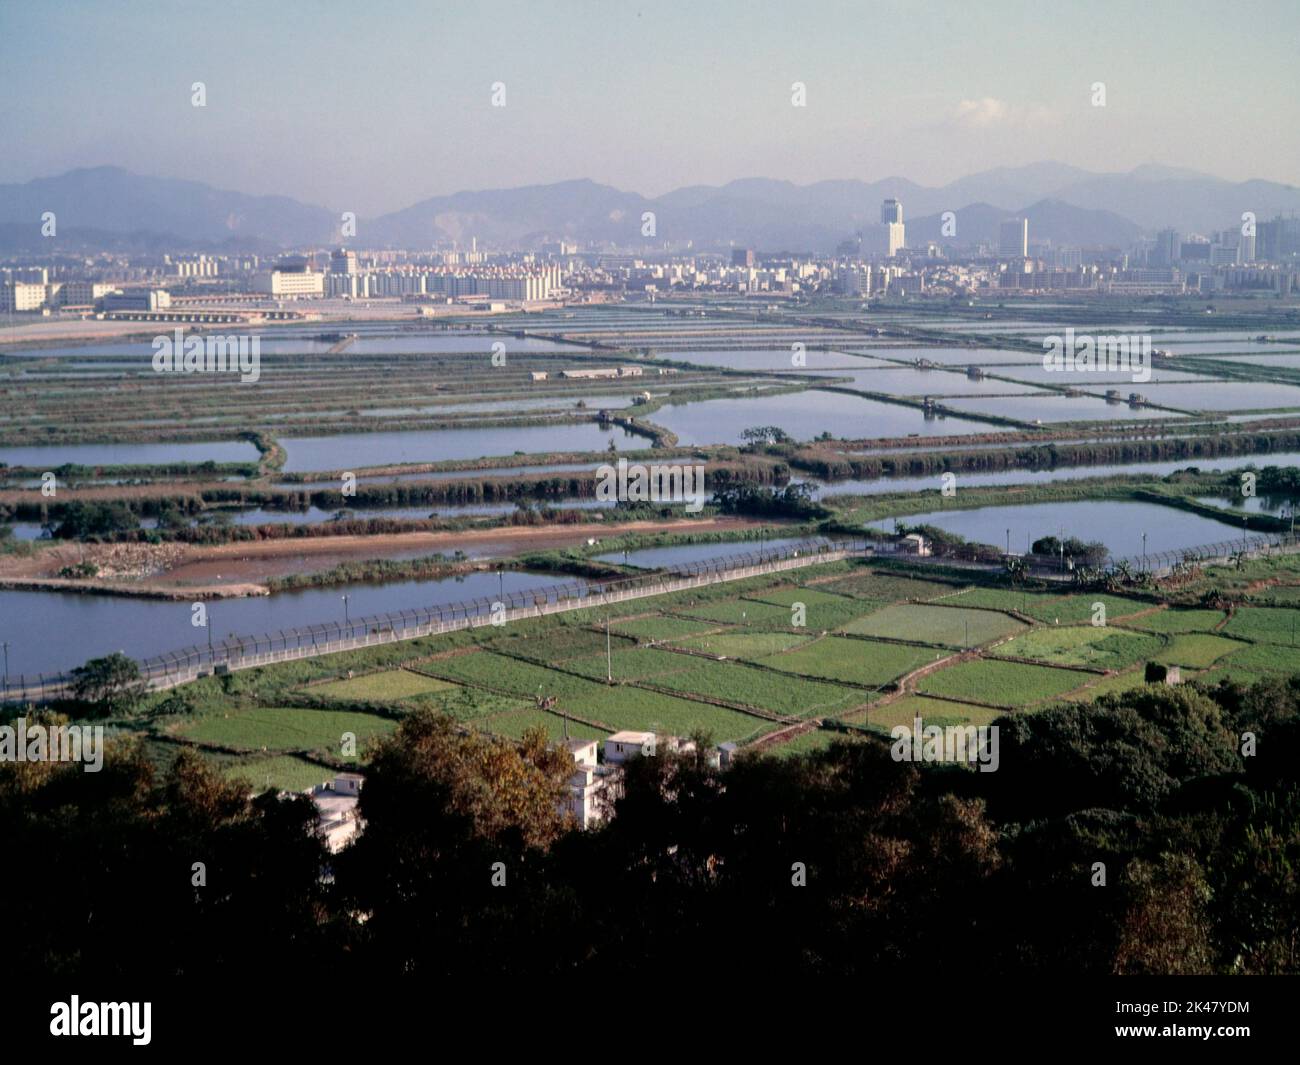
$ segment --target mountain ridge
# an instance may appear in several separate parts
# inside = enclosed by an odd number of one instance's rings
[[[1029,216],[1031,240],[1083,244],[1115,243],[1171,225],[1188,234],[1238,225],[1243,211],[1254,211],[1258,219],[1300,211],[1300,187],[1259,180],[1232,182],[1186,169],[1147,162],[1127,172],[1095,172],[1049,161],[982,171],[934,188],[897,176],[877,180],[831,179],[805,184],[752,176],[714,186],[693,184],[651,198],[585,178],[432,196],[376,217],[358,219],[354,245],[423,247],[439,242],[478,240],[495,247],[535,247],[543,240],[569,239],[585,244],[632,248],[693,247],[710,250],[735,245],[826,253],[877,219],[881,200],[891,196],[902,200],[909,239],[943,239],[933,220],[947,210],[967,214],[971,224],[955,238],[958,243],[996,239],[995,214]],[[150,247],[164,234],[194,249],[229,246],[281,248],[340,243],[340,215],[328,208],[279,195],[262,196],[219,189],[200,181],[139,175],[115,166],[99,166],[0,187],[0,248],[27,248],[46,211],[55,211],[60,233],[146,235]],[[71,240],[58,237],[54,247],[71,246]]]

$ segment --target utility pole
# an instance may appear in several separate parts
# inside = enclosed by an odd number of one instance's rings
[[[1147,534],[1144,530],[1142,534],[1142,538],[1143,570],[1146,571],[1147,567]]]
[[[609,622],[609,618],[607,614],[606,623],[607,661],[607,682],[612,684],[612,655]]]

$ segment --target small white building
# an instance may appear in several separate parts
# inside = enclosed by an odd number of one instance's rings
[[[656,736],[655,732],[627,730],[614,733],[606,740],[604,748],[605,763],[618,765],[636,758],[654,755]]]
[[[912,533],[903,537],[899,543],[899,548],[902,553],[911,554],[921,557],[929,557],[932,553],[932,547],[922,534]]]
[[[612,799],[608,789],[615,771],[611,768],[598,765],[597,741],[571,739],[564,741],[564,745],[575,760],[575,770],[567,782],[568,791],[560,803],[560,813],[572,816],[579,827],[585,829],[604,819],[608,803]]]
[[[337,853],[355,836],[360,826],[358,806],[360,790],[365,779],[361,774],[350,772],[336,774],[333,780],[318,786],[309,793],[317,809],[317,818],[328,847],[331,853]]]

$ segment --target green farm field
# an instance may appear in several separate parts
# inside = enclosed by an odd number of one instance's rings
[[[224,774],[228,780],[245,780],[258,792],[271,788],[278,790],[305,791],[330,780],[336,771],[291,755],[279,755],[234,764],[226,769]]]
[[[927,648],[832,636],[827,636],[797,650],[774,654],[758,660],[763,664],[782,671],[873,688],[878,688],[921,666],[932,662],[943,653]]]
[[[1026,628],[1023,624],[1008,616],[994,611],[923,604],[902,604],[890,606],[844,626],[843,631],[854,634],[921,642],[959,648],[967,646],[975,647]]]
[[[455,685],[406,670],[385,671],[345,680],[313,686],[309,691],[318,697],[343,701],[357,700],[364,701],[398,701],[429,693],[454,690]]]
[[[1199,669],[1208,667],[1224,657],[1246,648],[1240,641],[1203,633],[1181,633],[1174,636],[1169,646],[1153,656],[1152,660],[1157,662]]]
[[[788,632],[745,632],[741,628],[673,641],[676,646],[704,651],[714,655],[750,660],[762,660],[770,656],[789,651],[810,642],[815,637]]]
[[[919,692],[1010,708],[1023,708],[1058,697],[1088,682],[1090,677],[1084,673],[1045,666],[985,659],[964,662],[935,672],[921,679],[917,686]]]
[[[1003,710],[966,704],[920,695],[902,697],[879,707],[873,707],[846,717],[846,721],[876,729],[888,730],[898,726],[913,727],[916,718],[920,717],[924,724],[942,726],[960,724],[989,725],[1003,715]]]
[[[328,750],[337,754],[345,732],[355,734],[360,752],[366,739],[392,731],[397,721],[371,714],[290,707],[258,707],[220,715],[212,714],[181,727],[177,732],[182,737],[199,742],[247,750]]]
[[[1122,621],[1123,626],[1152,632],[1167,633],[1212,632],[1224,621],[1225,613],[1220,610],[1184,609],[1169,609],[1156,611]]]
[[[1265,643],[1295,646],[1300,640],[1300,608],[1246,607],[1236,611],[1221,631],[1227,634]]]
[[[611,631],[617,633],[632,637],[640,641],[676,640],[707,631],[718,626],[710,622],[671,616],[655,615],[624,621],[611,622]]]
[[[1118,630],[1110,626],[1086,626],[1041,627],[1028,631],[997,647],[996,654],[1002,657],[1024,658],[1051,664],[1087,666],[1102,669],[1122,669],[1142,659],[1150,658],[1164,649],[1165,641],[1159,636]]]

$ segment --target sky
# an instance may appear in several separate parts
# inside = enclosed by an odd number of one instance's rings
[[[1053,160],[1097,171],[1124,171],[1146,162],[1186,167],[1234,181],[1256,178],[1300,184],[1300,4],[1293,0],[1125,0],[1021,0],[871,2],[680,0],[496,0],[450,3],[439,0],[190,0],[0,1],[0,182],[24,181],[84,166],[115,165],[153,176],[188,178],[248,193],[278,195],[370,216],[458,190],[512,187],[585,177],[653,197],[678,187],[759,176],[794,181],[901,176],[932,187],[986,169]],[[192,106],[192,85],[202,81],[207,105]],[[504,106],[492,106],[495,84],[504,85]],[[803,84],[805,106],[794,107],[795,82]],[[1093,105],[1098,82],[1105,86],[1105,106]]]

